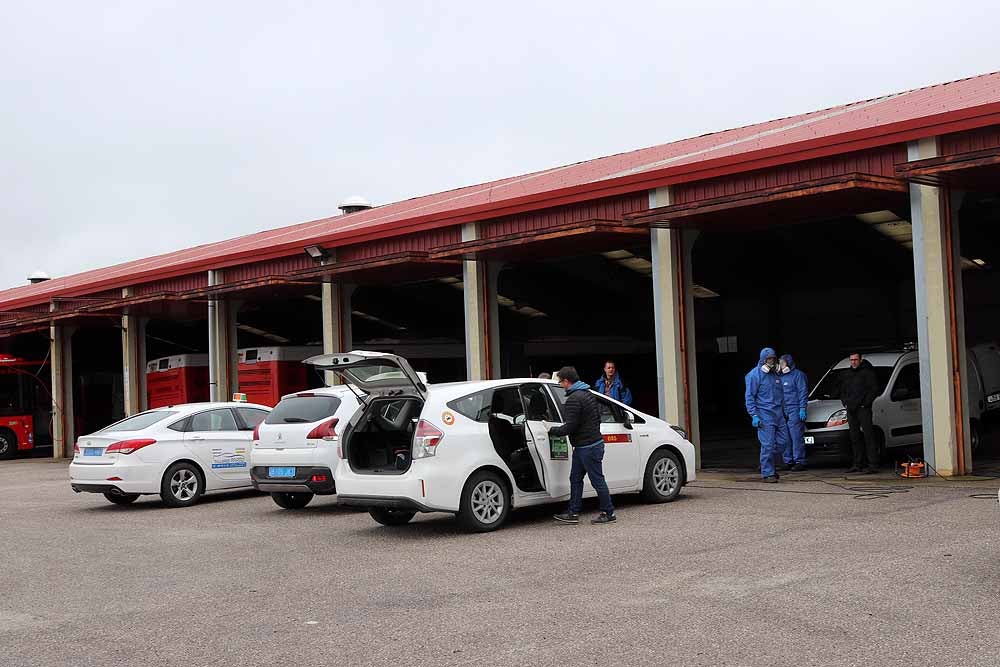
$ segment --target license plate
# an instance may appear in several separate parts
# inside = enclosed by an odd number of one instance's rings
[[[296,472],[296,467],[268,467],[268,476],[274,478],[291,478],[295,476]]]
[[[1000,393],[996,393],[989,395],[986,400],[987,400],[987,403],[993,403],[1000,402]]]
[[[804,444],[810,445],[815,444],[815,440],[814,436],[804,436]]]
[[[101,456],[103,453],[103,448],[86,447],[83,451],[83,456]]]

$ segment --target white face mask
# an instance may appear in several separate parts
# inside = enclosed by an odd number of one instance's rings
[[[769,373],[771,371],[771,367],[769,365],[765,364],[761,366],[761,371],[765,373]]]
[[[792,369],[788,366],[786,365],[782,365],[780,370],[782,374],[786,374],[790,373]]]

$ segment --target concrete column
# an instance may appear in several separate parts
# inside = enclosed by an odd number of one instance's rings
[[[696,356],[691,257],[697,234],[678,230],[652,228],[651,235],[652,277],[659,412],[660,417],[687,430],[690,438],[696,449],[697,464],[700,468],[700,445],[697,400]],[[649,191],[649,208],[670,205],[670,190],[665,187]]]
[[[221,401],[230,400],[232,394],[238,391],[238,360],[236,318],[239,307],[239,302],[231,302],[213,297],[209,301],[208,309],[210,397],[210,401]],[[220,281],[216,271],[209,271],[208,286],[218,285]]]
[[[486,260],[466,259],[463,263],[466,362],[467,380],[484,380],[499,377],[499,352],[498,311],[496,286],[500,265],[491,266]],[[462,227],[462,241],[472,241],[478,237],[478,230],[475,223],[467,223]]]
[[[123,368],[124,404],[125,416],[136,414],[146,409],[147,402],[146,389],[146,344],[145,337],[147,318],[143,318],[130,314],[126,311],[122,316],[121,328],[122,340]],[[131,296],[131,288],[125,288],[121,291],[123,297]]]
[[[352,296],[357,286],[350,284],[345,284],[334,282],[323,282],[322,287],[321,303],[322,310],[323,350],[325,354],[331,354],[351,351],[353,346],[351,320],[352,316]],[[339,379],[335,373],[327,371],[325,375],[325,384],[330,385],[338,384]]]
[[[910,197],[916,296],[917,325],[921,384],[921,407],[925,459],[943,476],[963,474],[965,466],[960,458],[959,449],[964,453],[970,450],[967,394],[963,389],[966,370],[964,340],[958,337],[964,330],[964,312],[956,296],[956,287],[961,285],[961,266],[958,257],[958,226],[952,224],[948,198],[938,187],[910,184]],[[911,161],[938,156],[937,138],[927,138],[908,144],[908,156]]]
[[[50,328],[50,363],[52,404],[52,436],[53,458],[58,459],[66,458],[72,455],[72,449],[75,439],[73,395],[72,338],[75,328],[52,324]]]

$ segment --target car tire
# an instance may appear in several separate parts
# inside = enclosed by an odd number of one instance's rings
[[[18,441],[16,435],[10,429],[0,429],[0,459],[8,459],[13,457],[17,450]]]
[[[641,496],[645,502],[654,503],[672,502],[679,494],[683,485],[682,473],[683,469],[676,454],[666,449],[661,449],[653,452],[646,465]]]
[[[172,507],[185,507],[193,505],[199,500],[204,491],[204,480],[199,469],[193,464],[186,462],[179,462],[169,467],[162,478],[160,496],[165,505]]]
[[[484,470],[473,474],[466,483],[461,496],[458,521],[465,529],[475,532],[489,532],[497,529],[506,521],[510,507],[510,493],[506,482],[496,473]]]
[[[273,492],[270,494],[272,499],[279,507],[289,510],[297,510],[306,507],[314,497],[314,493],[304,492]]]
[[[103,493],[104,497],[110,502],[116,505],[124,506],[133,504],[139,497],[139,494],[125,494]]]
[[[400,526],[409,523],[417,512],[412,511],[382,508],[371,508],[369,511],[371,518],[383,526]]]
[[[978,420],[970,420],[970,437],[971,451],[976,454],[982,445],[983,437],[983,432],[981,422]]]

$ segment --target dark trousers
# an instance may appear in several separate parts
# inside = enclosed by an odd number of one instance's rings
[[[614,511],[608,487],[605,480],[602,463],[605,449],[603,441],[589,446],[573,448],[570,476],[570,492],[569,513],[579,514],[582,508],[583,481],[585,474],[590,480],[591,484],[598,494],[600,510],[612,515]]]
[[[863,467],[867,457],[867,465],[872,468],[878,468],[879,462],[878,450],[872,420],[872,412],[870,407],[859,407],[847,410],[852,452],[852,462],[854,467]]]

